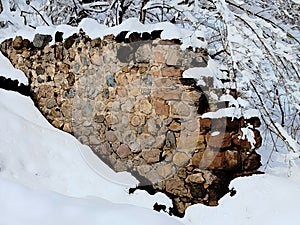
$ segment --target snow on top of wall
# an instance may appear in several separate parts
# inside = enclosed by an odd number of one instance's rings
[[[252,117],[260,117],[260,114],[258,110],[254,109],[247,109],[245,110],[241,108],[234,107],[230,107],[228,108],[221,108],[214,112],[208,112],[203,114],[202,117],[203,118],[209,118],[214,119],[227,117],[238,118],[244,117],[245,119],[249,119]]]
[[[221,79],[225,79],[226,78],[225,74],[224,74],[219,70],[221,66],[219,63],[214,60],[210,58],[209,59],[206,67],[196,67],[190,68],[184,71],[182,76],[184,77],[182,78],[193,78],[196,80],[197,80],[198,85],[200,85],[207,86],[207,85],[203,78],[206,77],[213,77],[214,87],[222,88],[225,86],[224,85],[221,81]]]

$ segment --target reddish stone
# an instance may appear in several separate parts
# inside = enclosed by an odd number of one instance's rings
[[[177,69],[172,67],[164,67],[166,68],[162,68],[162,76],[167,77],[181,77],[183,72],[181,69]]]
[[[172,100],[181,100],[182,91],[179,89],[158,89],[158,90],[154,92],[154,96],[165,100],[167,101]]]
[[[169,106],[165,101],[161,100],[157,100],[159,99],[155,100],[154,101],[153,103],[155,111],[157,115],[161,115],[168,116],[169,114]]]
[[[232,136],[232,141],[233,145],[237,147],[241,150],[250,150],[252,147],[248,140],[249,139],[244,138],[246,139],[241,139],[241,138],[240,134],[236,134]]]
[[[165,63],[166,60],[163,54],[159,52],[154,52],[155,60],[157,63],[161,64]]]
[[[261,156],[255,152],[249,153],[243,152],[242,154],[241,152],[242,166],[242,170],[245,171],[250,171],[257,170],[261,165],[261,161],[260,163],[261,157]]]
[[[211,132],[209,132],[206,136],[207,143],[209,147],[220,149],[227,148],[231,146],[231,136],[229,132],[219,132],[215,134]]]
[[[227,118],[226,131],[238,131],[240,128],[240,119],[235,118],[231,119],[233,118]]]
[[[223,168],[222,163],[223,165],[224,156],[224,152],[220,152],[214,151],[210,149],[205,150],[199,164],[199,168],[204,169],[218,169],[218,170]]]
[[[127,157],[131,152],[130,148],[125,144],[121,144],[118,148],[117,150],[117,154],[121,159],[122,157],[122,159]]]
[[[198,165],[200,168],[212,170],[234,170],[238,168],[240,164],[240,156],[238,151],[233,151],[229,150],[222,152],[217,152],[209,149],[204,152],[202,157]]]
[[[225,160],[223,164],[224,168],[224,170],[228,170],[237,169],[235,168],[239,167],[240,163],[240,152],[236,151],[228,150],[229,151],[225,151]]]
[[[120,97],[126,97],[127,96],[127,92],[126,88],[122,87],[117,87],[117,91],[116,89],[117,93],[117,95]]]
[[[254,131],[253,129],[254,134],[254,138],[256,143],[255,144],[255,148],[259,148],[262,144],[262,138],[259,131],[255,129]]]
[[[211,126],[211,119],[209,118],[200,118],[200,131],[202,132],[206,132],[210,130]]]

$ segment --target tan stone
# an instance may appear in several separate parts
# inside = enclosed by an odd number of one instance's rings
[[[141,154],[142,154],[142,156],[146,161],[148,163],[154,163],[159,161],[160,160],[160,156],[161,152],[159,149],[152,149],[150,150],[143,150]]]
[[[176,166],[185,166],[189,161],[190,160],[189,156],[182,152],[176,152],[173,157],[173,161]]]
[[[12,46],[14,49],[18,50],[23,48],[23,38],[21,36],[17,36],[13,41]]]
[[[117,139],[116,135],[115,135],[114,131],[108,130],[110,131],[106,131],[105,136],[107,141],[111,143],[115,142]]]
[[[174,49],[170,49],[168,52],[166,63],[168,65],[173,66],[177,65],[177,62],[179,58],[179,55],[177,54],[178,52],[178,50]]]
[[[122,86],[126,86],[128,85],[128,81],[127,77],[125,73],[118,73],[115,78],[118,85]]]
[[[52,123],[53,126],[60,129],[63,128],[64,123],[62,122],[64,121],[58,120],[54,120]]]
[[[142,118],[140,116],[136,115],[134,115],[131,119],[130,123],[134,126],[136,127],[142,124]]]
[[[194,118],[191,120],[189,120],[182,123],[183,127],[188,130],[192,132],[197,130],[198,132],[200,127],[199,121],[200,120],[198,120]]]
[[[151,114],[152,110],[152,106],[150,102],[146,99],[142,99],[139,103],[139,108],[140,112],[147,114]]]
[[[201,151],[194,153],[193,157],[192,158],[192,165],[193,165],[197,167],[201,166],[200,165],[200,161],[201,161],[203,156],[203,152]]]
[[[103,58],[98,54],[96,53],[92,55],[91,58],[91,63],[98,66],[103,65],[104,65],[104,63]]]
[[[73,131],[72,127],[70,123],[65,123],[63,127],[63,129],[65,132],[72,133]]]
[[[186,182],[201,183],[205,182],[205,178],[204,180],[202,173],[194,173],[196,174],[192,174],[187,177]]]
[[[31,52],[27,50],[25,50],[24,52],[23,50],[22,56],[27,59],[28,58],[30,58],[31,54]]]
[[[169,126],[168,128],[172,131],[175,131],[176,132],[181,130],[181,123],[176,122],[178,121],[173,120]]]
[[[198,146],[199,142],[199,136],[200,136],[198,131],[192,132],[185,130],[183,131],[181,131],[180,136],[178,139],[177,144],[178,148],[183,149],[191,150],[192,151]]]
[[[181,100],[182,90],[178,89],[171,89],[165,88],[167,89],[162,88],[162,89],[155,90],[153,94],[153,96],[167,101],[174,100]]]
[[[170,193],[178,196],[182,196],[187,194],[187,190],[184,184],[184,181],[178,178],[172,178],[166,181],[166,191]]]
[[[158,164],[157,171],[158,175],[162,177],[163,178],[167,178],[172,175],[173,175],[174,171],[172,165],[170,164],[160,164],[159,166]]]

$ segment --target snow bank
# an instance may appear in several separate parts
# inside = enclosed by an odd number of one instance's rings
[[[203,205],[195,205],[188,208],[183,222],[187,225],[215,225],[219,224],[242,225],[258,225],[262,224],[277,225],[287,224],[292,225],[299,225],[298,212],[300,197],[300,188],[299,179],[295,182],[286,178],[281,178],[269,175],[259,175],[245,178],[237,178],[231,183],[230,188],[234,187],[237,192],[235,196],[231,197],[227,195],[219,201],[220,205],[217,207],[207,207]]]
[[[38,225],[42,224],[47,225],[97,225],[101,224],[118,225],[138,225],[142,224],[146,225],[161,224],[169,224],[176,225],[183,224],[174,219],[170,218],[151,210],[127,204],[114,204],[106,200],[99,198],[74,198],[60,195],[56,193],[47,191],[37,191],[8,180],[0,178],[0,212],[1,210],[0,224],[19,225]]]

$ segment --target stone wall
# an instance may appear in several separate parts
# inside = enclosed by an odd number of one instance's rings
[[[41,112],[53,126],[72,134],[81,142],[90,146],[97,155],[116,171],[129,171],[140,180],[140,187],[153,192],[160,191],[165,193],[173,199],[174,206],[169,212],[179,216],[184,215],[185,209],[192,204],[199,203],[213,206],[218,204],[218,200],[229,191],[228,184],[234,177],[256,173],[260,165],[260,157],[255,150],[261,143],[261,138],[258,130],[259,122],[258,118],[247,119],[237,118],[202,119],[201,115],[205,112],[215,110],[221,105],[206,97],[213,92],[220,96],[225,91],[212,88],[212,78],[203,74],[206,86],[198,87],[193,79],[182,78],[183,71],[192,67],[206,67],[208,58],[205,49],[188,50],[182,51],[178,40],[161,40],[158,32],[138,34],[134,33],[126,40],[124,32],[116,37],[112,35],[92,40],[82,32],[67,38],[63,43],[59,33],[56,36],[56,43],[50,47],[48,44],[52,37],[39,35],[31,42],[21,37],[7,40],[1,44],[1,50],[10,60],[15,67],[23,70],[29,79],[32,99]],[[242,139],[241,128],[253,125],[253,132],[256,143],[252,147],[247,138]]]

